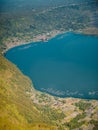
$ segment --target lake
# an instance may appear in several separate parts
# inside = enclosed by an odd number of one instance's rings
[[[18,46],[11,49],[6,52],[5,57],[15,64],[16,64],[19,69],[32,80],[33,83],[35,88],[36,89],[40,91],[48,93],[55,96],[62,97],[72,97],[76,98],[93,99],[98,99],[98,37],[82,35],[83,34],[77,34],[70,32],[69,32],[62,34],[58,35],[55,37],[46,42],[35,42],[25,45]]]

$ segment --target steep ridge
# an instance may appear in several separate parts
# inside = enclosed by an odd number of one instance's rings
[[[25,76],[23,76],[21,72],[17,69],[15,65],[13,65],[1,56],[0,57],[0,130],[22,130],[27,129],[25,130],[32,128],[32,130],[34,126],[34,130],[38,129],[39,130],[41,128],[48,130],[48,129],[50,130],[50,127],[52,130],[52,127],[45,124],[42,118],[42,116],[39,111],[31,100],[29,96],[25,93],[28,91],[31,91],[32,88],[32,93],[36,92],[35,91],[32,86],[32,84],[30,80]],[[36,127],[39,127],[39,129],[38,128]],[[47,125],[47,129],[46,128]]]

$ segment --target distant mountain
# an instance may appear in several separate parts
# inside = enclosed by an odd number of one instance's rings
[[[37,9],[43,9],[53,7],[62,5],[77,4],[88,2],[93,2],[91,1],[95,2],[97,0],[81,0],[83,1],[79,0],[0,0],[0,11],[11,11],[16,10],[14,11],[18,10],[21,10],[28,9],[28,10],[32,8]]]

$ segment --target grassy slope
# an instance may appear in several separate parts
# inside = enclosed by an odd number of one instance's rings
[[[42,120],[41,114],[39,114],[39,111],[34,105],[30,98],[26,93],[26,91],[30,91],[32,87],[32,83],[31,82],[27,77],[23,76],[19,70],[17,69],[15,65],[13,65],[1,56],[0,57],[0,130],[25,130],[29,129],[39,130],[42,128],[46,130],[54,129],[54,127],[50,126],[45,124]],[[35,91],[34,88],[33,91]]]

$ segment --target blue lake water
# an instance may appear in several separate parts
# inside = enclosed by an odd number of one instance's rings
[[[77,34],[70,32],[67,33],[58,35],[47,42],[34,42],[29,44],[16,47],[9,50],[5,55],[5,57],[11,61],[18,66],[18,67],[25,75],[29,76],[33,83],[35,88],[40,91],[46,92],[52,95],[58,96],[61,97],[73,97],[77,98],[94,99],[98,99],[98,37],[81,35],[82,34]]]

